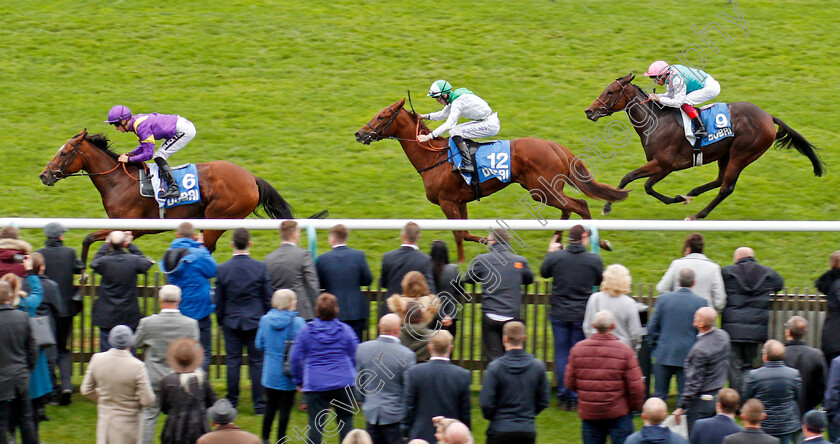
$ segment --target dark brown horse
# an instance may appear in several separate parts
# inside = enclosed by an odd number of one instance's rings
[[[110,150],[108,138],[102,134],[90,135],[83,130],[64,144],[40,174],[41,181],[48,186],[52,186],[59,180],[82,171],[86,172],[101,195],[104,207],[109,218],[136,218],[159,219],[159,208],[155,199],[143,197],[139,194],[138,171],[143,165],[136,163],[125,164],[124,169],[117,160],[118,154]],[[166,217],[175,219],[204,218],[244,218],[261,207],[271,218],[288,219],[293,217],[293,209],[270,184],[238,165],[224,161],[197,164],[201,199],[199,203],[177,206],[166,210]],[[102,241],[111,230],[100,230],[86,236],[83,243],[82,260],[86,261],[88,250],[93,242]],[[212,252],[223,230],[206,230],[203,234],[205,246]],[[161,232],[157,230],[133,230],[134,237]]]
[[[494,178],[480,185],[482,197],[496,192],[515,182],[528,190],[533,199],[561,210],[563,219],[568,219],[572,211],[585,219],[591,218],[586,200],[573,198],[563,193],[563,186],[568,183],[590,197],[611,202],[626,199],[627,192],[595,181],[583,163],[567,148],[554,142],[533,138],[522,138],[511,141],[511,181],[506,183]],[[467,203],[476,199],[472,189],[459,175],[452,172],[448,157],[448,139],[438,138],[424,144],[417,142],[417,134],[430,132],[413,112],[404,109],[405,99],[385,108],[355,133],[356,141],[366,144],[383,139],[397,139],[414,167],[422,177],[427,199],[433,203],[439,205],[448,219],[467,219]],[[463,230],[454,232],[460,262],[464,260],[463,240],[482,241],[481,237]]]
[[[629,74],[610,83],[601,94],[585,111],[588,118],[594,121],[618,111],[626,111],[642,141],[647,163],[625,175],[618,186],[620,190],[634,180],[646,177],[645,189],[648,194],[667,204],[682,202],[688,203],[696,196],[715,188],[720,188],[718,195],[700,212],[686,219],[692,220],[705,218],[717,205],[733,192],[737,180],[743,169],[760,157],[774,142],[778,148],[793,148],[811,160],[815,176],[823,175],[823,165],[813,145],[782,121],[749,102],[736,102],[729,104],[733,136],[703,147],[703,164],[717,161],[719,171],[717,179],[693,189],[685,196],[667,197],[655,191],[652,186],[672,172],[693,167],[692,148],[684,136],[684,130],[677,121],[680,117],[678,109],[662,106],[648,99],[649,95],[640,87],[632,83],[634,76]],[[609,201],[604,208],[604,215],[612,211]]]

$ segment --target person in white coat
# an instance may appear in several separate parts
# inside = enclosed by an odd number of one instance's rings
[[[695,284],[691,291],[707,300],[710,306],[720,313],[726,305],[726,295],[720,266],[703,254],[704,239],[701,234],[696,233],[688,236],[684,243],[684,257],[674,260],[656,287],[659,294],[675,291],[680,288],[678,281],[680,271],[687,268],[692,270],[695,275]]]

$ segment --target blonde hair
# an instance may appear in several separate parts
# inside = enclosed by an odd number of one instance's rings
[[[632,285],[632,279],[628,269],[624,266],[619,264],[611,264],[603,271],[603,280],[599,289],[613,297],[616,297],[627,294],[631,291]]]
[[[11,305],[16,307],[20,305],[20,299],[26,297],[27,293],[21,290],[21,279],[16,275],[12,273],[8,273],[0,277],[0,281],[7,282],[11,287],[13,296],[12,297]]]
[[[373,444],[372,438],[366,430],[362,429],[352,429],[346,436],[342,441],[341,444]]]
[[[836,269],[840,268],[840,250],[834,252],[830,255],[830,259],[829,262],[832,269]]]
[[[275,291],[272,297],[271,302],[271,306],[276,309],[281,311],[290,309],[292,305],[293,301],[297,300],[296,294],[293,290],[287,289],[280,289]]]
[[[401,282],[403,292],[402,296],[410,298],[417,298],[431,294],[430,288],[426,279],[422,273],[415,271],[411,271],[405,275]]]

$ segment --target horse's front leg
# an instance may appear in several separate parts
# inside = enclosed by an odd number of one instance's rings
[[[618,186],[619,189],[623,189],[630,183],[638,179],[648,177],[662,171],[662,168],[657,160],[654,159],[646,163],[640,167],[626,174],[621,180]],[[606,202],[601,214],[606,215],[610,213],[612,204],[611,202]]]

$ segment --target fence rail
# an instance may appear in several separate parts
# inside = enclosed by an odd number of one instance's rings
[[[785,289],[771,298],[769,337],[784,340],[784,323],[793,315],[802,316],[809,321],[809,333],[805,340],[810,346],[820,347],[820,334],[824,322],[826,304],[824,298],[807,287],[793,287]],[[521,318],[526,325],[528,339],[526,345],[526,350],[545,362],[549,371],[554,369],[553,338],[548,317],[551,285],[549,281],[537,281],[524,290]],[[464,308],[459,317],[452,360],[468,370],[482,372],[487,363],[481,353],[481,292],[474,286],[470,286],[467,293],[472,296],[471,301],[463,303]],[[75,321],[72,336],[74,362],[80,363],[79,370],[82,374],[92,354],[99,351],[99,330],[90,321],[90,312],[98,293],[97,275],[92,275],[88,284],[81,288],[84,299],[84,309]],[[141,276],[138,287],[140,310],[145,316],[159,312],[158,289],[165,283],[159,272]],[[222,333],[217,323],[213,321],[213,352],[210,375],[215,378],[223,377],[225,358]],[[364,292],[371,306],[371,319],[363,339],[376,337],[376,316],[384,300],[385,290],[369,286]],[[655,303],[657,294],[653,284],[636,284],[631,295],[638,301],[652,308]]]

